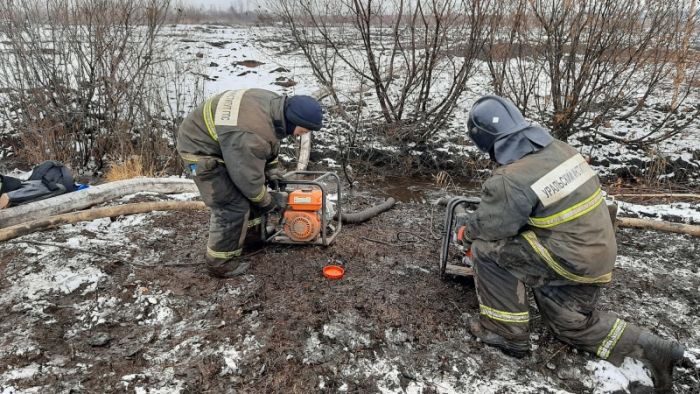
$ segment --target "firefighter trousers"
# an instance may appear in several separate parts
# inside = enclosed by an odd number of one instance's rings
[[[560,276],[537,254],[523,237],[519,235],[511,238],[492,242],[477,240],[472,244],[474,260],[476,290],[479,302],[481,323],[487,329],[509,340],[519,342],[528,341],[530,317],[527,287],[531,289],[542,319],[559,339],[576,347],[618,364],[633,351],[640,333],[640,328],[627,323],[611,313],[597,311],[596,306],[601,286],[574,282]]]
[[[215,159],[209,158],[203,158],[196,162],[196,168],[189,167],[204,204],[211,210],[206,257],[209,265],[219,265],[241,256],[244,244],[251,246],[259,244],[261,218],[258,212],[242,194],[232,181],[224,164]]]

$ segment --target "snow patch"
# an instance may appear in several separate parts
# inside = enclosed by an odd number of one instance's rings
[[[225,376],[229,374],[234,374],[238,372],[238,364],[242,359],[242,353],[237,350],[231,346],[226,345],[219,348],[219,351],[223,359],[225,364],[220,373],[220,376]]]
[[[241,363],[247,355],[262,347],[262,346],[254,336],[249,335],[244,338],[240,351],[232,346],[226,345],[221,346],[218,350],[218,354],[223,358],[224,366],[220,372],[219,376],[225,376],[231,374],[237,374],[240,372],[239,368]]]
[[[690,347],[692,348],[687,348],[684,354],[684,358],[692,365],[693,365],[695,369],[700,369],[700,348],[694,348]]]
[[[53,257],[47,257],[44,253],[38,252],[38,258],[30,263],[31,272],[21,271],[7,276],[8,281],[13,284],[0,296],[0,304],[15,304],[21,300],[35,301],[52,292],[59,292],[65,294],[69,294],[84,286],[81,294],[84,295],[94,291],[100,279],[106,276],[106,274],[81,258],[73,258],[67,262]]]
[[[11,380],[24,379],[32,379],[36,375],[40,373],[41,366],[35,363],[33,363],[24,367],[15,369],[10,368],[7,372],[0,376],[0,380],[7,381]]]
[[[199,197],[201,195],[198,193],[180,193],[178,194],[172,194],[168,195],[169,199],[171,199],[177,201],[188,201],[193,200]]]
[[[700,204],[695,204],[682,202],[678,203],[651,205],[639,205],[618,200],[618,215],[624,216],[643,217],[653,218],[665,220],[670,220],[667,218],[673,218],[673,221],[679,221],[690,224],[700,224]]]
[[[653,387],[653,383],[650,376],[641,362],[626,357],[619,369],[612,364],[604,360],[590,361],[586,364],[586,369],[591,372],[592,382],[592,388],[595,393],[603,393],[628,392],[628,388],[632,382],[638,382],[643,385]]]

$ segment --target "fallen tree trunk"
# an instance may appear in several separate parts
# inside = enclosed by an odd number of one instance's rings
[[[617,222],[618,226],[625,227],[656,230],[660,231],[691,235],[691,236],[700,237],[700,226],[694,225],[646,219],[634,218],[618,217]]]
[[[362,211],[353,213],[342,213],[341,216],[342,223],[347,224],[356,224],[361,223],[391,208],[395,203],[395,198],[389,198],[382,203],[366,209]]]
[[[620,194],[611,194],[610,197],[629,197],[652,198],[681,198],[696,199],[700,199],[700,194],[694,194],[672,193],[656,193],[648,194],[640,193],[642,194],[628,193],[624,193]]]
[[[207,208],[203,202],[195,201],[162,201],[158,202],[144,202],[92,209],[58,215],[26,222],[5,228],[0,230],[0,242],[28,234],[38,231],[45,230],[68,224],[108,217],[114,217],[125,215],[144,213],[155,211],[182,210],[203,210]]]
[[[52,216],[45,218],[30,221],[0,229],[0,242],[12,239],[35,232],[49,229],[68,224],[108,217],[144,213],[155,211],[182,210],[203,210],[208,209],[203,202],[195,201],[162,201],[158,202],[144,202],[92,209]],[[363,222],[391,208],[395,202],[394,198],[389,198],[383,203],[356,213],[342,215],[343,223],[355,224]]]
[[[142,192],[167,193],[165,194],[198,192],[193,180],[178,178],[134,178],[127,180],[112,182],[69,193],[23,205],[0,210],[0,229],[17,224],[85,208],[131,194]]]

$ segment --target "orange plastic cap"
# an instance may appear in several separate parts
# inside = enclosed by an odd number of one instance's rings
[[[323,267],[323,276],[329,279],[341,279],[344,275],[344,268],[340,266],[334,265],[328,265]]]

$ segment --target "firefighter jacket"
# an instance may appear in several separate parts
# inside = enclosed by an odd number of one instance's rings
[[[562,278],[564,283],[571,282],[593,284],[609,282],[617,251],[614,231],[597,176],[580,153],[565,143],[555,140],[549,145],[510,164],[497,168],[483,186],[481,203],[476,211],[469,217],[467,224],[470,238],[494,241],[517,236],[523,237],[548,266]]]
[[[267,206],[271,200],[265,182],[265,170],[276,167],[280,144],[280,140],[286,136],[284,112],[286,97],[263,89],[243,89],[226,91],[207,100],[187,117],[178,130],[177,151],[186,162],[194,163],[202,159],[215,159],[225,164],[228,174],[240,192],[254,204],[261,206]]]

